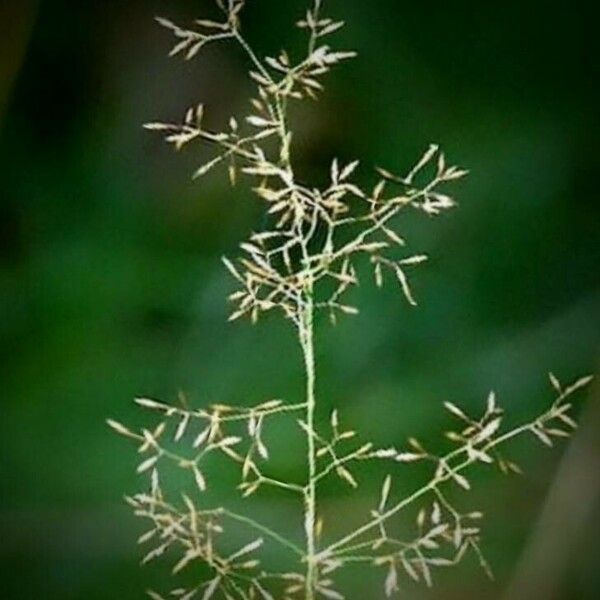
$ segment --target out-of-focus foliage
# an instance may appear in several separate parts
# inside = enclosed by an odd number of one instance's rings
[[[230,190],[218,175],[195,184],[184,177],[205,157],[189,152],[178,158],[140,126],[157,115],[178,117],[180,106],[205,101],[216,121],[235,111],[248,91],[237,86],[242,63],[215,49],[212,56],[185,65],[165,58],[166,40],[151,18],[158,13],[192,19],[203,11],[204,2],[179,1],[70,3],[63,0],[19,1],[8,7],[4,22],[14,24],[0,44],[0,150],[3,177],[0,198],[0,329],[2,357],[1,480],[0,507],[2,598],[137,598],[163,575],[137,568],[130,515],[115,499],[128,486],[133,463],[103,425],[105,416],[130,410],[130,423],[137,418],[129,400],[138,394],[175,398],[181,388],[193,403],[255,403],[273,394],[293,401],[302,391],[294,340],[275,319],[258,328],[227,325],[227,277],[215,257],[230,251],[247,230],[260,225],[260,208],[251,196]],[[320,104],[298,113],[302,169],[316,178],[328,176],[317,168],[344,147],[348,155],[403,169],[428,139],[440,141],[451,156],[472,171],[452,219],[410,224],[415,244],[436,259],[412,283],[422,300],[418,310],[407,310],[391,288],[383,293],[364,287],[355,292],[363,315],[321,335],[322,400],[346,406],[346,415],[384,442],[401,443],[410,431],[425,439],[443,426],[438,406],[444,399],[474,406],[492,385],[515,417],[533,415],[541,405],[547,367],[566,380],[594,370],[600,336],[596,186],[593,129],[597,124],[597,96],[585,29],[591,20],[584,7],[554,7],[538,1],[504,3],[502,10],[467,1],[438,6],[382,0],[347,3],[331,0],[330,6],[352,24],[343,35],[360,54],[352,70],[340,72]],[[410,590],[411,598],[500,597],[517,563],[554,474],[558,454],[532,453],[523,445],[519,462],[529,473],[530,494],[524,496],[521,484],[482,476],[474,482],[473,505],[485,506],[490,517],[484,546],[497,571],[497,583],[488,583],[469,563],[449,574],[437,591]],[[256,0],[248,10],[245,33],[265,53],[276,52],[304,2]],[[561,599],[595,598],[597,541],[584,533],[575,545],[556,594]],[[325,497],[330,515],[347,519],[367,505],[346,505],[343,486],[330,486]],[[382,412],[374,419],[368,405],[376,400]],[[276,496],[263,509],[276,511]]]

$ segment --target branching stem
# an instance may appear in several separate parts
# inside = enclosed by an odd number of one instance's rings
[[[364,535],[380,524],[386,521],[419,499],[436,490],[437,486],[451,478],[450,474],[446,473],[435,477],[427,484],[419,489],[396,504],[388,510],[334,543],[322,551],[317,555],[317,559],[320,560],[329,556],[336,551]],[[513,438],[525,433],[531,431],[531,424],[527,424],[508,432],[500,436],[485,446],[484,451],[488,452]],[[453,473],[459,473],[475,462],[473,458],[468,458],[451,469]],[[452,459],[464,452],[464,448],[461,448],[449,454],[442,460],[447,463]]]

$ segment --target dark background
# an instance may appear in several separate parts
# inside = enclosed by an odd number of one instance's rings
[[[138,567],[137,524],[119,500],[137,487],[132,451],[104,427],[106,416],[137,422],[131,399],[140,394],[173,400],[181,389],[198,406],[210,402],[255,403],[274,396],[294,400],[302,393],[298,350],[286,326],[273,319],[258,326],[227,324],[226,295],[232,286],[218,259],[261,223],[261,207],[244,188],[228,189],[223,173],[192,183],[189,174],[208,154],[196,147],[178,156],[140,126],[145,120],[178,119],[189,105],[202,100],[214,125],[243,110],[250,86],[243,82],[244,60],[234,47],[216,46],[190,64],[165,57],[172,39],[151,20],[156,13],[184,22],[213,12],[209,2],[173,0],[139,2],[22,0],[2,3],[0,16],[0,335],[2,399],[0,429],[0,598],[140,599],[146,586],[169,587],[161,569]],[[354,295],[363,312],[333,329],[319,322],[319,390],[324,406],[340,405],[343,418],[385,443],[401,444],[410,433],[434,441],[449,423],[440,403],[449,399],[475,408],[493,387],[515,421],[533,416],[552,397],[546,374],[550,369],[565,381],[596,370],[600,333],[597,52],[591,43],[592,10],[582,2],[443,3],[330,0],[331,13],[349,22],[339,42],[360,52],[357,60],[338,69],[322,101],[298,109],[298,162],[320,181],[333,155],[403,171],[431,141],[439,142],[451,160],[472,170],[469,179],[456,188],[460,209],[438,219],[408,219],[405,234],[417,249],[433,257],[412,279],[421,308],[410,311],[392,285],[380,292],[366,284]],[[503,598],[512,584],[513,598],[590,599],[598,595],[598,391],[593,387],[578,399],[583,426],[570,449],[547,450],[530,441],[515,446],[527,476],[509,479],[482,472],[475,490],[459,502],[486,510],[485,548],[495,569],[496,582],[487,581],[473,559],[440,577],[432,592],[404,583],[404,598]],[[303,1],[255,0],[245,12],[245,31],[262,55],[299,46],[300,38],[290,25],[302,14]],[[364,504],[351,504],[342,485],[329,488],[323,502],[340,519]],[[363,489],[375,496],[379,480],[366,474]],[[380,598],[379,588],[362,589],[360,598]]]

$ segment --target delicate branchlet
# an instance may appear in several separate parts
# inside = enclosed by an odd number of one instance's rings
[[[328,187],[319,190],[304,183],[294,169],[292,158],[293,135],[287,120],[292,102],[319,96],[323,78],[335,65],[355,56],[354,52],[332,50],[329,39],[344,24],[321,16],[322,0],[316,0],[297,25],[308,34],[306,54],[296,62],[285,52],[261,60],[242,36],[239,19],[245,0],[216,0],[224,18],[216,21],[197,20],[193,29],[184,29],[165,19],[157,20],[177,37],[171,54],[191,59],[207,44],[225,40],[234,40],[248,57],[257,91],[248,114],[242,118],[232,117],[224,131],[212,131],[203,124],[204,106],[189,108],[180,124],[150,123],[147,129],[165,132],[166,140],[178,149],[197,140],[215,148],[215,156],[195,171],[198,178],[218,166],[226,165],[232,186],[243,176],[266,207],[268,226],[240,245],[242,253],[236,260],[222,259],[239,287],[229,298],[235,304],[231,321],[247,315],[255,323],[265,312],[280,311],[296,328],[306,371],[306,401],[291,405],[275,399],[252,407],[214,406],[196,411],[142,398],[135,402],[158,415],[156,427],[135,432],[115,421],[108,422],[115,431],[137,442],[140,457],[137,473],[150,475],[149,491],[127,499],[138,516],[148,520],[151,526],[138,542],[151,545],[144,563],[173,550],[175,574],[200,562],[209,568],[211,576],[190,588],[175,588],[169,595],[179,599],[344,599],[332,576],[346,566],[364,562],[384,570],[384,594],[392,597],[406,578],[432,585],[433,569],[457,564],[468,551],[474,551],[485,569],[490,572],[480,549],[480,511],[461,512],[449,499],[449,487],[469,489],[468,468],[477,463],[496,465],[505,473],[520,472],[519,466],[499,453],[502,445],[518,435],[530,433],[548,446],[555,438],[568,436],[575,424],[569,415],[571,395],[591,380],[584,377],[565,389],[552,374],[550,378],[557,397],[547,412],[525,425],[503,432],[503,414],[492,392],[481,417],[470,416],[452,402],[445,405],[462,426],[446,435],[456,448],[440,457],[412,438],[405,449],[377,447],[341,425],[338,410],[333,412],[326,430],[316,427],[315,366],[313,333],[315,312],[325,310],[333,322],[341,315],[359,312],[348,300],[348,291],[359,283],[359,262],[365,256],[379,287],[390,274],[411,306],[417,304],[408,279],[412,268],[428,257],[407,252],[405,239],[398,231],[398,216],[412,208],[434,217],[456,204],[446,188],[468,172],[448,163],[437,145],[432,145],[404,176],[379,168],[375,185],[366,189],[355,180],[360,161],[330,163]],[[304,526],[305,544],[300,548],[283,534],[249,517],[220,506],[206,506],[202,496],[211,482],[205,459],[216,454],[240,468],[239,493],[247,498],[270,486],[297,497]],[[322,519],[318,518],[317,490],[324,480],[334,476],[355,489],[359,484],[354,468],[359,461],[389,461],[391,474],[384,480],[378,502],[363,525],[326,545]],[[307,477],[301,482],[282,480],[268,470],[270,452],[263,433],[273,419],[294,419],[307,444]],[[187,472],[198,493],[173,500],[162,488],[158,472],[168,464]],[[428,483],[409,494],[393,490],[393,471],[416,462],[432,469]],[[289,572],[270,573],[261,563],[261,551],[266,543],[278,545],[290,555]],[[390,524],[402,519],[406,508],[418,508],[414,538],[399,540]],[[223,541],[232,525],[247,534],[247,541],[234,551]],[[150,590],[149,597],[159,600],[164,597]]]

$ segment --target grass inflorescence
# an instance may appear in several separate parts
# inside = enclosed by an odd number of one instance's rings
[[[169,552],[175,553],[174,574],[201,562],[212,574],[190,587],[175,587],[167,596],[179,599],[342,600],[345,592],[336,584],[336,573],[349,566],[365,565],[381,569],[384,594],[394,596],[403,577],[431,585],[435,569],[456,565],[468,552],[474,552],[485,569],[490,571],[480,547],[482,512],[462,512],[451,499],[449,488],[470,489],[469,468],[476,464],[495,465],[507,474],[521,469],[501,453],[503,445],[519,435],[531,435],[547,446],[576,427],[570,415],[570,396],[592,379],[587,376],[566,387],[550,374],[555,399],[544,413],[516,428],[503,429],[503,412],[492,392],[487,399],[481,415],[470,415],[454,404],[445,405],[460,426],[445,435],[456,447],[443,456],[430,452],[421,441],[410,439],[404,448],[379,447],[345,426],[337,409],[330,414],[326,428],[317,427],[316,371],[314,333],[315,316],[324,310],[333,322],[359,311],[348,299],[348,291],[359,283],[358,261],[366,256],[377,286],[393,280],[409,305],[417,305],[410,283],[413,269],[427,260],[425,255],[408,251],[404,236],[399,231],[400,217],[409,210],[435,216],[456,206],[449,188],[468,174],[465,169],[449,164],[439,147],[432,144],[405,175],[377,167],[377,183],[368,189],[358,183],[359,160],[343,164],[335,158],[328,167],[330,181],[322,190],[303,182],[295,171],[293,157],[294,139],[287,115],[295,102],[319,98],[324,78],[334,67],[356,56],[354,52],[331,49],[331,38],[344,24],[322,15],[322,0],[316,0],[297,24],[307,35],[306,53],[295,62],[285,50],[275,57],[260,58],[243,36],[239,20],[245,0],[216,0],[222,18],[196,21],[191,30],[161,18],[157,21],[177,38],[171,54],[193,59],[206,45],[229,40],[239,46],[250,63],[249,76],[258,90],[244,119],[232,117],[222,132],[205,127],[203,104],[188,109],[181,123],[149,123],[146,129],[162,132],[176,149],[201,141],[215,149],[214,157],[195,171],[198,178],[223,165],[233,186],[242,179],[265,205],[268,226],[240,244],[241,256],[223,260],[237,287],[228,298],[234,304],[231,321],[246,317],[255,323],[268,312],[279,312],[296,331],[305,373],[305,395],[299,403],[269,400],[255,406],[216,405],[194,409],[142,398],[135,401],[158,417],[154,428],[135,431],[111,419],[108,425],[136,443],[141,457],[137,471],[150,477],[148,490],[127,498],[136,515],[150,522],[139,542],[151,545],[143,560],[147,562]],[[274,487],[297,499],[298,527],[303,529],[303,545],[292,542],[285,534],[221,505],[207,506],[203,498],[212,478],[205,466],[207,457],[217,455],[239,467],[238,492],[246,499]],[[335,476],[354,489],[360,484],[353,468],[361,461],[385,461],[391,466],[365,523],[330,542],[322,543],[324,523],[319,515],[318,491],[324,480]],[[270,451],[263,432],[277,419],[293,419],[306,441],[306,475],[302,481],[283,480],[269,472]],[[421,463],[430,473],[426,484],[415,490],[399,490],[393,485],[393,471],[409,463]],[[196,491],[173,499],[162,489],[160,473],[170,465],[187,473]],[[276,573],[263,564],[262,553],[266,544],[276,545],[289,555],[289,569]],[[417,516],[412,539],[397,539],[391,524],[416,507]],[[231,552],[222,542],[233,527],[249,532],[247,541]],[[149,590],[150,597],[159,600],[166,597]]]

